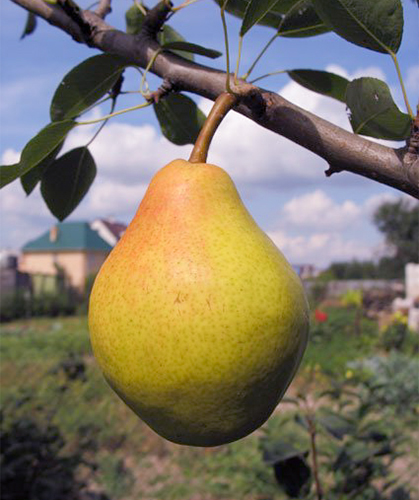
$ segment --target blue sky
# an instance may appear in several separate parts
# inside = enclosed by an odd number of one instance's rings
[[[343,173],[326,178],[323,171],[328,167],[323,160],[282,138],[257,126],[235,113],[230,113],[215,137],[208,160],[226,169],[234,179],[245,203],[261,227],[271,236],[292,263],[313,263],[323,267],[332,261],[356,258],[365,259],[379,256],[383,250],[381,237],[371,223],[372,213],[381,201],[400,198],[401,194],[394,190],[355,175]],[[0,3],[0,127],[0,153],[3,163],[15,163],[26,142],[48,122],[49,102],[62,77],[75,65],[98,52],[73,42],[70,37],[40,20],[36,32],[22,41],[20,37],[27,14],[9,0]],[[114,118],[90,148],[98,166],[97,179],[87,196],[68,220],[92,220],[97,217],[112,216],[126,223],[131,219],[152,175],[167,162],[178,157],[187,158],[191,147],[175,147],[162,137],[152,110],[144,109]],[[388,83],[400,108],[404,109],[395,69],[390,57],[360,48],[341,39],[334,33],[312,38],[277,40],[255,70],[254,76],[277,70],[299,68],[326,69],[352,78],[367,75],[382,78]],[[1,248],[18,249],[27,241],[49,228],[56,221],[44,205],[38,191],[26,198],[19,181],[1,191]],[[218,7],[213,0],[201,0],[173,16],[170,22],[187,40],[225,52]],[[345,107],[340,103],[305,90],[282,75],[263,80],[261,85],[345,128],[349,128]],[[409,0],[404,0],[405,32],[398,56],[412,108],[417,105],[419,84],[418,36],[418,6]],[[242,72],[246,70],[273,32],[267,28],[254,27],[245,38],[241,64]],[[106,19],[114,26],[124,29],[124,12],[133,3],[127,0],[114,0],[112,14]],[[93,127],[78,127],[68,140],[67,148],[86,143],[95,131]],[[239,21],[229,15],[228,20],[232,60],[236,58]],[[132,90],[139,87],[138,74],[132,70],[126,80]],[[140,103],[136,96],[121,101],[122,108]],[[210,103],[196,96],[196,101],[205,111],[209,111]],[[221,58],[210,64],[223,69],[226,60]],[[158,86],[157,78],[149,78],[151,89]],[[105,115],[108,110],[104,107],[96,113]],[[208,64],[205,59],[197,58],[200,63]],[[83,7],[90,2],[80,1]]]

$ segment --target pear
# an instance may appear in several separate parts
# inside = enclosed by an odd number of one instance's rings
[[[242,438],[261,426],[275,409],[290,383],[301,361],[308,337],[308,307],[301,281],[279,250],[257,225],[243,204],[232,180],[224,170],[214,165],[175,160],[159,171],[153,179],[130,225],[103,265],[95,281],[90,300],[89,323],[93,351],[107,381],[124,402],[157,433],[175,443],[198,446],[216,446]]]

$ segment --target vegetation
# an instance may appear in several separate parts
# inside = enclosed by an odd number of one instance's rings
[[[0,301],[0,322],[5,322],[21,318],[26,318],[42,316],[49,317],[72,315],[77,311],[78,301],[76,294],[69,289],[58,293],[44,293],[34,296],[27,290],[25,291],[18,289],[15,293],[3,294]]]
[[[417,384],[418,356],[417,336],[410,333],[398,316],[383,332],[379,330],[376,322],[362,316],[360,335],[355,334],[353,325],[356,311],[353,305],[320,305],[318,310],[324,313],[312,316],[312,338],[300,372],[278,410],[261,430],[233,444],[207,449],[177,446],[160,438],[147,428],[108,388],[92,358],[85,317],[38,319],[8,323],[2,327],[1,348],[2,411],[1,435],[2,453],[1,483],[2,493],[7,500],[62,498],[66,500],[193,499],[253,499],[317,498],[311,439],[314,424],[317,456],[317,474],[325,498],[356,499],[414,499],[415,451],[411,436],[415,431],[419,401]],[[402,323],[405,333],[395,335],[395,345],[390,345],[391,331]]]

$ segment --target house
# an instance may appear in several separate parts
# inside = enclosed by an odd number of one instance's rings
[[[22,254],[19,267],[21,271],[33,275],[52,276],[63,273],[67,282],[70,286],[83,293],[87,277],[97,272],[112,248],[111,244],[106,241],[86,222],[64,222],[56,225],[39,237],[27,243],[22,249]]]
[[[113,247],[119,240],[127,229],[126,225],[120,222],[115,221],[113,218],[108,218],[106,219],[97,219],[90,224],[91,228],[98,232],[99,235]]]
[[[20,272],[18,268],[18,256],[16,252],[5,250],[0,250],[0,297],[14,294],[19,290],[23,291],[31,289],[31,285],[30,276],[26,273]]]
[[[298,265],[294,265],[292,266],[294,270],[300,277],[303,280],[317,277],[319,275],[319,271],[314,265],[310,264],[300,264]]]

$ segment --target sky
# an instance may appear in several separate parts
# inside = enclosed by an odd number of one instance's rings
[[[396,201],[402,194],[391,188],[349,173],[338,173],[327,179],[323,173],[328,167],[324,160],[283,138],[258,126],[234,112],[230,112],[219,128],[210,150],[208,160],[229,172],[237,186],[245,204],[259,225],[266,231],[292,264],[312,264],[323,268],[336,261],[378,258],[385,250],[382,236],[371,222],[374,211],[384,201]],[[34,34],[20,40],[26,17],[25,11],[9,0],[0,2],[0,153],[2,165],[17,162],[25,143],[49,122],[49,105],[54,92],[64,75],[76,65],[98,52],[73,41],[68,35],[40,20]],[[98,168],[97,177],[87,196],[67,220],[91,220],[110,216],[127,224],[131,220],[152,176],[167,163],[176,158],[188,158],[192,146],[174,146],[162,136],[152,109],[148,108],[113,118],[90,147]],[[278,39],[253,72],[254,77],[278,70],[302,68],[326,70],[351,78],[362,76],[378,77],[387,82],[400,109],[405,110],[396,72],[390,57],[355,46],[332,33],[305,39]],[[16,250],[51,227],[56,221],[43,202],[38,188],[27,198],[18,180],[0,191],[0,248]],[[225,52],[219,9],[213,0],[201,0],[175,14],[169,21],[188,41]],[[351,130],[344,104],[304,89],[283,74],[259,82],[262,86],[280,94],[300,106],[346,129]],[[414,109],[418,101],[419,77],[418,38],[419,11],[416,3],[406,0],[403,2],[405,22],[404,36],[398,57],[411,105]],[[243,74],[273,33],[269,28],[255,27],[245,36],[240,67]],[[64,151],[88,143],[98,126],[84,126],[75,128],[66,142]],[[113,0],[113,13],[106,20],[113,26],[124,30],[124,13],[133,3],[128,0]],[[236,61],[240,21],[228,15],[228,24],[231,60]],[[131,70],[126,73],[127,89],[136,90],[139,86],[139,73]],[[197,56],[197,62],[225,69],[225,57],[213,61]],[[123,108],[141,103],[141,97],[134,94],[120,101]],[[209,111],[212,102],[191,95],[205,112]],[[92,111],[91,118],[104,116],[109,110],[105,107]],[[150,89],[158,88],[159,79],[149,77]],[[79,4],[85,8],[91,3],[81,0]],[[400,148],[403,143],[387,143]]]

